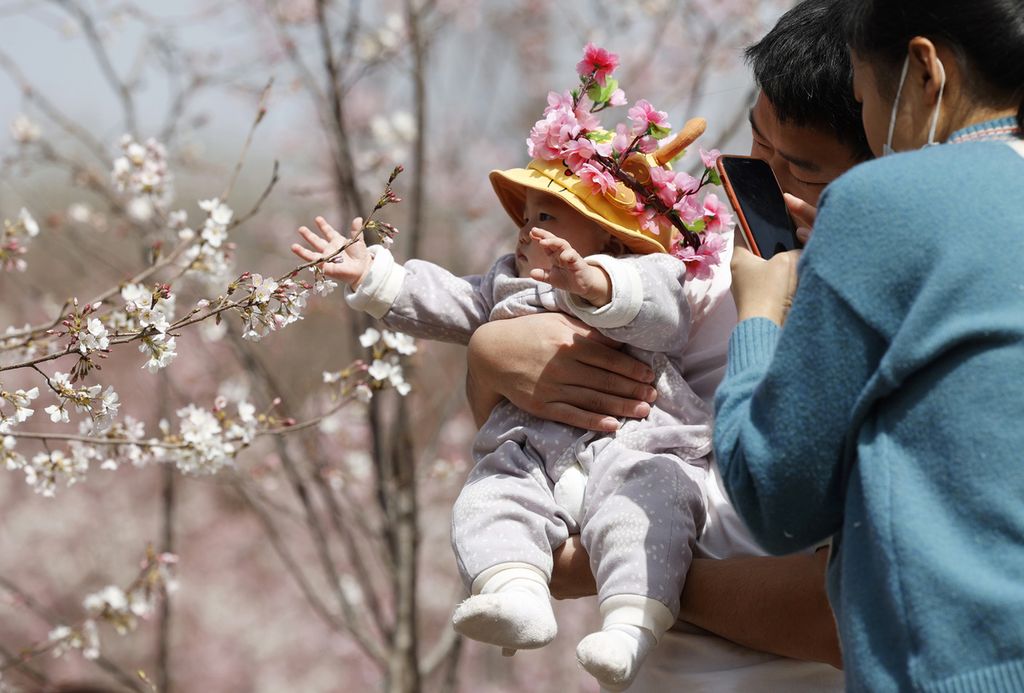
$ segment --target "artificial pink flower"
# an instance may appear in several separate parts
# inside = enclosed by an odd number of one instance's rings
[[[567,91],[562,93],[549,91],[547,98],[548,105],[543,114],[546,116],[553,112],[563,110],[571,110],[573,101],[571,93]]]
[[[580,135],[582,129],[579,122],[571,109],[571,101],[567,104],[560,100],[558,94],[553,95],[555,103],[552,103],[552,92],[549,96],[549,106],[543,119],[536,122],[530,133],[527,143],[529,155],[533,158],[545,160],[554,160],[561,159],[563,150],[566,145]]]
[[[707,280],[713,276],[713,268],[719,265],[721,261],[720,254],[727,247],[726,239],[718,234],[708,234],[702,237],[700,247],[696,250],[689,246],[683,244],[677,240],[671,248],[671,254],[685,263],[687,267],[687,279]]]
[[[668,207],[674,207],[680,200],[680,196],[690,196],[700,187],[699,182],[692,176],[685,172],[675,172],[662,167],[650,167],[650,173],[652,184],[661,201]],[[693,213],[698,219],[704,211],[696,207],[695,202]],[[687,214],[692,213],[687,209]]]
[[[721,156],[721,152],[717,149],[712,149],[711,151],[707,151],[701,148],[700,153],[701,158],[704,165],[707,169],[715,169],[718,158]]]
[[[566,164],[571,171],[575,173],[589,161],[597,152],[597,148],[593,142],[585,137],[581,137],[567,143],[564,147],[562,153]]]
[[[704,198],[703,205],[703,213],[705,220],[705,231],[720,234],[731,232],[734,227],[733,216],[728,207],[713,194],[709,194]]]
[[[640,227],[650,235],[657,237],[667,233],[672,227],[672,223],[670,219],[659,213],[655,208],[645,207],[642,203],[638,203],[634,212],[637,216]]]
[[[660,146],[658,141],[655,137],[647,136],[640,138],[636,148],[641,152],[647,154],[655,152]]]
[[[587,95],[582,95],[575,111],[573,112],[583,131],[591,131],[599,129],[601,126],[600,118],[591,112],[594,107],[593,102]]]
[[[648,131],[652,126],[656,129],[667,130],[671,129],[666,112],[656,110],[646,99],[640,99],[628,112],[629,120],[633,122],[634,126],[632,130],[634,135],[640,134]]]
[[[616,128],[616,133],[612,140],[611,145],[613,151],[616,155],[620,155],[625,152],[632,142],[632,138],[623,124],[618,124]]]
[[[593,75],[600,86],[605,86],[607,77],[616,69],[619,63],[618,55],[596,46],[592,43],[588,43],[585,48],[584,57],[576,66],[577,71],[580,76],[585,78]]]
[[[581,180],[588,185],[592,193],[605,194],[616,189],[617,181],[611,173],[590,163],[586,163],[575,173]]]
[[[612,106],[621,106],[626,105],[627,101],[624,91],[621,89],[615,89],[612,93],[609,99],[609,104]]]
[[[659,198],[665,205],[670,207],[675,204],[678,196],[678,191],[675,184],[676,176],[674,172],[658,166],[654,166],[649,169],[652,186]]]
[[[688,194],[681,197],[673,207],[678,214],[681,220],[686,224],[690,225],[703,218],[705,214],[704,208],[696,201],[696,196],[692,194]]]
[[[700,181],[689,174],[685,172],[678,172],[675,176],[674,184],[677,190],[682,194],[692,195],[698,191],[700,187]]]

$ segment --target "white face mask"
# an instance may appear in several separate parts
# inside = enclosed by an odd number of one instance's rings
[[[892,145],[900,100],[902,92],[909,69],[909,62],[910,56],[908,55],[903,65],[901,76],[894,103],[892,109],[887,141],[883,146],[882,157],[895,153]],[[941,76],[940,89],[937,102],[932,117],[928,140],[925,146],[931,146],[938,144],[934,139],[940,114],[946,76],[943,63],[936,58]]]

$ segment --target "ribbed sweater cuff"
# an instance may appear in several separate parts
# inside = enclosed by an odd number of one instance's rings
[[[1024,660],[1013,660],[989,667],[968,672],[941,681],[925,684],[921,689],[927,693],[987,693],[995,691],[1019,691],[1024,690]]]
[[[778,325],[766,318],[751,318],[738,324],[732,333],[729,344],[727,375],[731,376],[742,372],[752,367],[758,367],[766,364],[771,360],[781,329]]]

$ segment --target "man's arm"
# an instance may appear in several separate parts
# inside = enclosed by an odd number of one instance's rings
[[[835,621],[825,591],[825,571],[828,550],[820,550],[813,555],[797,554],[780,557],[746,557],[717,560],[695,559],[688,574],[682,597],[680,618],[726,639],[749,648],[796,659],[823,662],[842,669],[841,655]]]
[[[681,602],[680,619],[745,647],[795,659],[822,662],[841,669],[841,656],[835,624],[825,591],[826,551],[822,550],[813,555],[799,554],[781,557],[747,557],[717,560],[696,558],[688,571]],[[552,594],[558,599],[575,598],[597,594],[587,555],[577,536],[573,536],[555,552],[555,564],[551,584]]]
[[[467,395],[477,424],[481,425],[503,397],[521,409],[539,417],[595,431],[615,431],[619,425],[618,417],[642,418],[648,414],[656,393],[651,385],[654,375],[650,368],[617,350],[618,345],[595,330],[560,313],[545,313],[486,323],[477,329],[469,341]]]

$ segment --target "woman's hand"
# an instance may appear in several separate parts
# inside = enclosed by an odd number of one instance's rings
[[[784,322],[797,287],[797,265],[801,251],[791,251],[777,254],[767,261],[763,260],[744,248],[737,247],[734,252],[731,265],[732,275],[732,291],[737,308],[739,321],[757,317],[767,318],[781,326]]]
[[[620,417],[643,418],[650,413],[650,404],[658,395],[651,385],[655,376],[649,367],[617,350],[618,344],[583,324],[560,313],[544,313],[486,323],[476,330],[469,344],[467,391],[477,424],[481,425],[501,398],[506,398],[519,408],[538,417],[590,430],[608,432],[618,430]]]
[[[796,235],[802,244],[806,244],[812,234],[817,212],[817,208],[804,200],[788,193],[784,193],[785,202],[791,216],[797,224]]]

